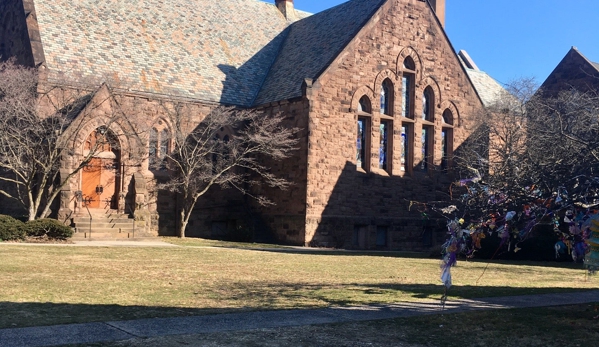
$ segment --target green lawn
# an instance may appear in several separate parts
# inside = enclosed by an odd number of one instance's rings
[[[0,253],[0,328],[9,327],[183,315],[193,315],[244,310],[298,308],[397,302],[440,298],[443,290],[439,280],[439,260],[409,257],[401,253],[366,254],[346,252],[298,252],[264,251],[252,249],[183,247],[169,248],[125,248],[1,245]],[[449,293],[452,298],[465,298],[595,289],[599,287],[598,276],[588,278],[580,265],[551,263],[518,264],[510,263],[493,263],[477,283],[487,263],[461,261],[453,271],[454,285]]]

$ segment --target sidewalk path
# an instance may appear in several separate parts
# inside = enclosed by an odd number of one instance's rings
[[[105,240],[83,241],[74,241],[71,243],[39,243],[13,242],[15,243],[7,242],[0,242],[0,246],[29,246],[33,247],[38,246],[42,246],[46,247],[50,246],[65,247],[183,247],[169,243],[157,239],[155,240]]]
[[[266,311],[185,317],[144,319],[136,320],[62,325],[39,327],[0,329],[0,347],[34,347],[107,342],[138,338],[209,333],[320,324],[362,321],[445,313],[451,313],[480,310],[535,307],[579,304],[599,302],[599,290],[582,292],[502,297],[452,301],[447,302],[443,312],[438,301],[403,303],[388,305],[379,305],[348,307],[334,307],[321,309]]]

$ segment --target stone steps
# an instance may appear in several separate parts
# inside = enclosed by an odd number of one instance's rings
[[[76,231],[71,239],[75,241],[88,240],[132,240],[151,239],[152,237],[141,230],[136,230],[133,219],[126,214],[119,213],[115,210],[92,210],[88,211],[83,211],[76,215],[72,220],[72,225]]]

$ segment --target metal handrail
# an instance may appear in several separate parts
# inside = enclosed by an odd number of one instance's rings
[[[91,241],[92,227],[92,220],[93,218],[91,213],[88,207],[88,205],[89,204],[85,203],[83,204],[87,211],[90,218],[89,227],[89,238]]]
[[[132,221],[133,229],[133,237],[131,238],[135,238],[135,231],[136,227],[135,218],[135,210],[131,207],[133,206],[125,201],[125,206],[128,207],[133,215]]]

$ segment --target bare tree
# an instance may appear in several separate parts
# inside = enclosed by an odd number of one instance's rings
[[[461,180],[452,186],[452,201],[437,205],[440,211],[445,211],[466,224],[461,227],[473,231],[472,235],[497,234],[501,239],[501,245],[514,252],[518,252],[520,243],[528,238],[535,225],[550,222],[557,226],[561,220],[555,219],[569,211],[577,210],[581,213],[591,213],[599,204],[599,97],[595,91],[581,92],[573,89],[549,96],[537,90],[531,80],[521,80],[510,86],[509,92],[500,97],[495,104],[478,117],[479,125],[472,135],[456,153],[455,161]]]
[[[75,155],[73,146],[85,122],[85,115],[106,102],[110,102],[109,96],[94,100],[95,92],[99,87],[90,85],[66,86],[55,84],[39,83],[39,76],[35,69],[19,66],[10,61],[0,63],[0,194],[22,205],[26,211],[29,220],[47,217],[51,212],[51,207],[64,186],[89,163],[91,159],[109,143],[108,134],[99,133],[87,147],[80,161],[67,167],[63,164]],[[121,114],[117,111],[110,116],[106,128]]]
[[[181,199],[179,214],[178,237],[185,237],[185,231],[196,202],[214,186],[225,188],[233,188],[256,199],[262,205],[273,204],[267,197],[252,193],[252,186],[262,184],[285,190],[290,184],[287,180],[278,177],[271,172],[267,162],[279,161],[289,157],[295,149],[298,141],[295,137],[298,129],[284,126],[284,117],[277,115],[268,115],[252,110],[245,110],[223,107],[216,108],[211,112],[197,125],[193,121],[194,115],[188,105],[175,104],[165,108],[170,116],[173,128],[172,141],[174,145],[172,151],[165,156],[164,162],[156,165],[165,165],[172,174],[168,182],[161,184],[159,188],[178,193]]]

